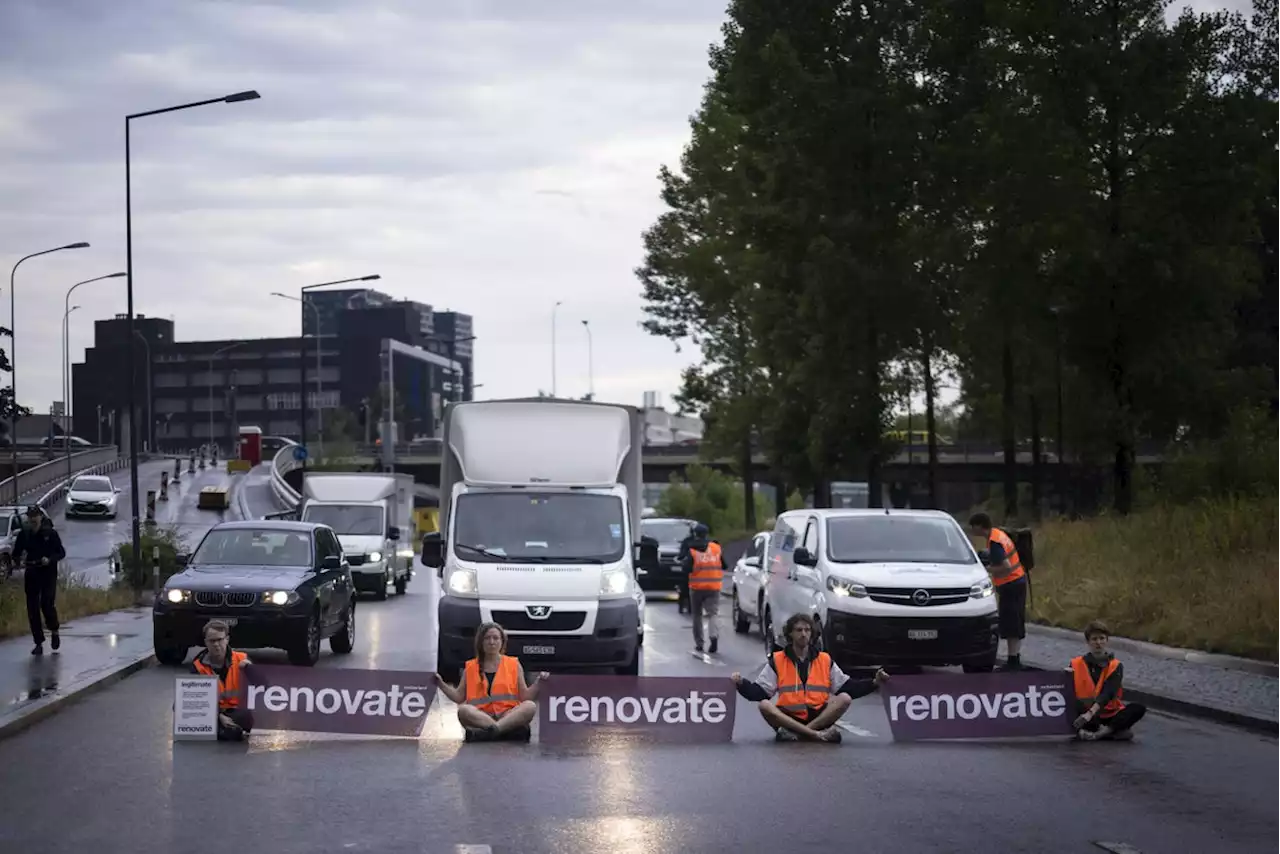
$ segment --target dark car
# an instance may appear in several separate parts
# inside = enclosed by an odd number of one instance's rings
[[[291,664],[313,666],[319,658],[321,641],[327,637],[334,654],[351,653],[354,644],[356,599],[352,575],[335,532],[326,525],[308,522],[253,520],[222,523],[209,530],[191,556],[178,555],[184,569],[170,577],[153,607],[154,650],[160,663],[181,665],[190,647],[203,645],[202,628],[208,620],[216,618],[232,623],[231,641],[236,648],[278,648],[287,651]]]
[[[645,590],[678,590],[686,575],[678,560],[679,549],[682,542],[691,535],[696,521],[682,518],[650,517],[641,520],[641,536],[657,541],[658,547],[658,568],[648,570],[638,578],[640,587]]]

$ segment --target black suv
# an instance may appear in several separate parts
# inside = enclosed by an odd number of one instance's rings
[[[677,558],[681,543],[692,534],[696,521],[690,519],[663,517],[642,518],[641,525],[642,540],[654,541],[658,548],[658,562],[656,568],[648,569],[638,579],[640,587],[645,590],[677,590],[685,581],[685,573]]]
[[[354,644],[356,598],[352,576],[336,534],[326,525],[308,522],[255,520],[222,523],[209,530],[191,556],[178,555],[184,570],[170,577],[153,607],[154,648],[157,659],[163,664],[180,665],[191,646],[203,646],[202,627],[214,617],[232,623],[231,641],[236,648],[255,649],[271,647],[286,650],[293,665],[313,666],[319,658],[321,640],[328,637],[334,654],[351,653]]]

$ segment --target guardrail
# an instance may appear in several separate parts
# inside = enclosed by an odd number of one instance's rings
[[[18,501],[13,502],[19,504],[22,497],[42,487],[66,480],[67,456],[59,455],[54,459],[21,472],[0,482],[0,502],[12,500],[16,480]],[[119,449],[113,445],[70,454],[71,467],[74,472],[81,473],[85,470],[96,466],[107,465],[122,459]]]
[[[50,507],[58,501],[65,497],[71,483],[75,478],[84,475],[101,475],[122,469],[129,465],[129,456],[117,455],[116,458],[107,462],[81,469],[75,470],[71,478],[65,478],[51,489],[43,494],[35,503],[47,512]],[[59,461],[65,471],[65,459]],[[71,459],[75,460],[75,454]]]
[[[301,463],[293,457],[294,446],[290,445],[280,449],[273,458],[271,466],[271,476],[270,480],[272,492],[278,504],[288,512],[295,512],[301,497],[300,493],[293,489],[284,479],[285,474],[300,467]]]

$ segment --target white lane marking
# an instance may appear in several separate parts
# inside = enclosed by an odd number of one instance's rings
[[[1126,843],[1118,842],[1094,841],[1093,844],[1097,847],[1114,854],[1143,854],[1140,850]]]
[[[459,844],[455,846],[455,854],[492,854],[492,849],[490,845],[484,844]]]
[[[848,723],[841,721],[837,721],[836,726],[854,735],[861,737],[875,737],[875,734],[872,732]]]

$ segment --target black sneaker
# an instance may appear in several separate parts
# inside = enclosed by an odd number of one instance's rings
[[[710,642],[709,649],[709,654],[716,654],[718,649],[718,639],[713,638]]]
[[[43,643],[36,643],[31,651],[31,655],[35,656],[39,656],[43,655]]]
[[[51,632],[51,646],[52,650],[57,651],[60,647],[60,637],[58,632]]]
[[[702,644],[696,644],[694,650],[698,653],[704,653],[704,648]]]

